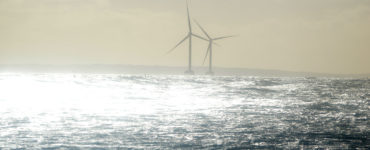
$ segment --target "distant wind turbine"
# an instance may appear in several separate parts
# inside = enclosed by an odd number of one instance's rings
[[[185,41],[188,39],[189,41],[189,59],[188,70],[184,72],[186,73],[184,74],[194,74],[194,72],[192,70],[192,36],[196,37],[203,40],[208,41],[208,40],[200,36],[193,33],[192,30],[191,22],[190,17],[188,3],[188,1],[186,1],[187,9],[188,25],[189,31],[187,36],[182,40],[173,48],[169,51],[168,50],[167,54],[172,52],[173,51],[180,45]]]
[[[210,75],[214,75],[214,73],[212,69],[212,50],[213,44],[216,44],[212,42],[218,40],[219,40],[227,38],[233,37],[235,36],[224,36],[215,38],[211,38],[209,35],[199,23],[195,20],[194,20],[199,27],[206,36],[207,36],[209,43],[205,57],[203,63],[204,64],[206,59],[209,53],[209,69],[207,73],[206,74]]]

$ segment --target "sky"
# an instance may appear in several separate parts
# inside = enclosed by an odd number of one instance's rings
[[[187,66],[188,57],[187,42],[180,46],[172,53],[166,54],[170,49],[187,35],[186,0],[31,0],[0,0],[0,64],[117,64],[171,66]],[[346,74],[357,74],[370,73],[370,0],[189,0],[190,16],[199,22],[212,37],[216,37],[228,35],[238,35],[235,37],[218,41],[219,46],[214,46],[214,67],[266,69],[307,72]],[[194,38],[193,57],[193,65],[202,66],[208,43]],[[194,33],[204,36],[199,28],[193,23]]]

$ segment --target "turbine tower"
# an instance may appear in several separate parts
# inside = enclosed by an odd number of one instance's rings
[[[209,53],[209,69],[207,73],[205,74],[210,75],[214,75],[214,73],[212,69],[212,57],[213,57],[212,53],[213,41],[219,40],[227,38],[233,37],[235,36],[224,36],[215,38],[211,38],[209,35],[199,23],[195,20],[194,20],[199,27],[206,36],[208,39],[209,44],[207,50],[203,63],[203,65]]]
[[[172,52],[173,51],[180,45],[185,41],[188,39],[189,41],[189,51],[188,58],[189,56],[188,70],[184,72],[186,73],[184,74],[188,74],[192,75],[195,73],[192,70],[192,36],[196,37],[203,40],[208,41],[208,40],[200,36],[193,33],[192,30],[190,15],[189,11],[188,2],[189,1],[186,1],[187,9],[188,25],[188,29],[189,29],[188,33],[184,39],[179,42],[176,46],[169,51],[168,50],[167,54]]]

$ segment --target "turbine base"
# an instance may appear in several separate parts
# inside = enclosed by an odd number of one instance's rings
[[[214,72],[210,71],[205,73],[207,74],[205,75],[214,75]]]
[[[195,74],[192,70],[188,70],[184,72],[185,74],[190,75],[194,75]]]

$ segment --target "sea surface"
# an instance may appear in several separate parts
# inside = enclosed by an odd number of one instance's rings
[[[0,149],[356,149],[370,149],[370,78],[329,78],[234,76],[192,76],[170,75],[130,75],[108,74],[42,74],[0,73]]]

